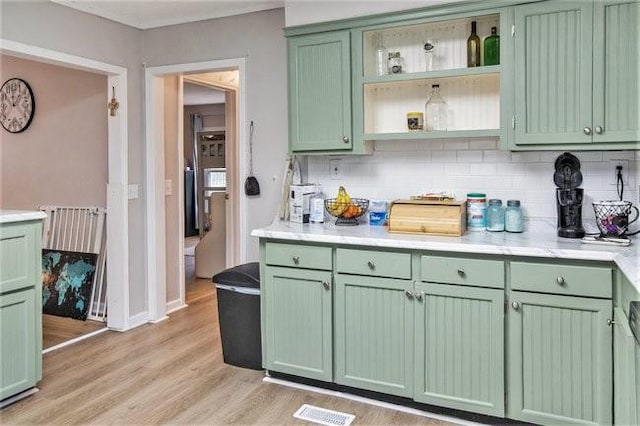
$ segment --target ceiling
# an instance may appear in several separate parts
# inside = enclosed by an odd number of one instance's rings
[[[53,2],[124,24],[140,29],[145,29],[235,15],[284,7],[284,0],[264,0],[260,1],[246,0],[50,0]]]

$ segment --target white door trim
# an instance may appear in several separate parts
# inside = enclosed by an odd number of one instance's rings
[[[167,313],[165,257],[166,253],[164,199],[164,156],[163,119],[162,113],[163,97],[162,78],[166,75],[180,75],[232,69],[238,69],[240,82],[238,93],[239,107],[237,148],[238,164],[231,181],[236,182],[235,188],[229,188],[231,203],[238,206],[238,217],[227,217],[227,229],[237,230],[234,237],[227,240],[227,266],[246,262],[247,238],[246,200],[240,187],[241,177],[246,175],[246,130],[244,125],[246,121],[246,58],[234,58],[192,63],[148,67],[145,71],[145,92],[146,130],[145,147],[146,153],[147,211],[147,285],[149,301],[149,320],[153,322],[165,319]],[[179,242],[185,237],[183,227],[181,233],[178,237]]]
[[[108,122],[108,177],[106,207],[107,247],[107,300],[108,308],[107,325],[110,329],[122,331],[130,328],[129,306],[128,195],[128,173],[127,68],[105,63],[74,55],[0,38],[0,53],[45,63],[106,75],[108,84],[105,102],[105,116]],[[110,116],[106,106],[112,95],[111,87],[115,87],[115,95],[120,104],[116,116]]]

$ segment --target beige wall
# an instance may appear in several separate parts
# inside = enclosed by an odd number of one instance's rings
[[[108,164],[107,117],[106,101],[107,95],[107,80],[106,76],[0,55],[0,80],[4,81],[14,77],[21,78],[29,84],[34,94],[36,108],[32,123],[24,132],[13,134],[2,129],[0,136],[0,207],[8,209],[34,209],[42,205],[106,207],[106,189]]]

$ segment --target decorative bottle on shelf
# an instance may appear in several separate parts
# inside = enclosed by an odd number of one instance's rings
[[[388,74],[388,53],[383,43],[382,33],[377,33],[376,37],[377,39],[377,46],[375,51],[376,67],[376,75],[380,76]]]
[[[471,34],[467,40],[467,67],[475,67],[480,66],[480,50],[481,48],[480,39],[476,33],[476,21],[471,21]]]
[[[484,56],[484,65],[498,65],[500,62],[500,41],[499,36],[497,33],[497,27],[491,27],[491,35],[486,37],[483,42]]]
[[[425,131],[447,131],[447,105],[440,93],[440,88],[439,84],[433,84],[430,96],[425,106]]]

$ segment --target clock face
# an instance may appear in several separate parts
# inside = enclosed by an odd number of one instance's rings
[[[4,129],[12,133],[18,133],[23,131],[28,127],[32,120],[35,108],[35,102],[32,91],[28,84],[23,80],[16,78],[12,78],[5,82],[0,90],[0,121]]]

